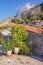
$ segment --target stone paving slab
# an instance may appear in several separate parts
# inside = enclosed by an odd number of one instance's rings
[[[32,58],[28,56],[18,55],[10,55],[12,56],[7,57],[9,56],[0,56],[0,65],[43,65],[43,62],[40,61]]]

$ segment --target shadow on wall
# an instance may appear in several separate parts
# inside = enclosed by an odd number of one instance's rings
[[[0,45],[0,56],[1,56],[5,55],[4,50],[2,45]]]

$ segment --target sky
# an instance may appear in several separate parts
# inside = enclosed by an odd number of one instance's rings
[[[16,16],[16,15],[21,7],[26,6],[30,8],[43,2],[43,0],[0,0],[0,21],[9,17],[13,17]]]

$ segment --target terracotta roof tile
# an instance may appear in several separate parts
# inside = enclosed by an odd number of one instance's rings
[[[21,24],[10,23],[6,22],[8,23],[1,24],[0,27],[10,26],[14,26],[19,25],[20,26],[24,26],[27,31],[29,31],[39,34],[43,34],[43,28],[42,30],[39,26],[38,28],[34,27]]]

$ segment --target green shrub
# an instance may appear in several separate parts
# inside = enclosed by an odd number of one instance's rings
[[[38,15],[41,21],[42,19],[43,21],[43,12],[42,12],[39,14]]]
[[[24,21],[27,25],[29,22],[32,22],[28,19],[24,19]]]
[[[33,42],[31,40],[28,45],[29,45],[30,51],[33,52]]]
[[[37,15],[30,18],[31,21],[38,20],[43,20],[43,12],[39,13],[41,14],[37,14]]]
[[[16,47],[21,47],[22,43],[21,41],[17,41],[14,45]]]
[[[31,40],[29,43],[29,46],[33,46],[33,42]]]
[[[15,43],[19,41],[21,42],[26,41],[28,37],[28,33],[27,32],[23,26],[16,26],[12,28],[12,36],[14,40]]]
[[[28,48],[24,43],[20,48],[19,52],[20,54],[29,55],[30,53],[30,48]]]
[[[19,47],[20,50],[19,51],[20,54],[25,54],[26,55],[30,54],[30,49],[27,47],[25,42],[26,42],[28,38],[28,34],[26,30],[25,31],[24,27],[20,26],[16,26],[12,28],[12,35],[14,42],[14,46]]]
[[[14,19],[16,18],[12,19],[13,24],[14,23],[18,23],[17,24],[21,22],[19,19]]]

